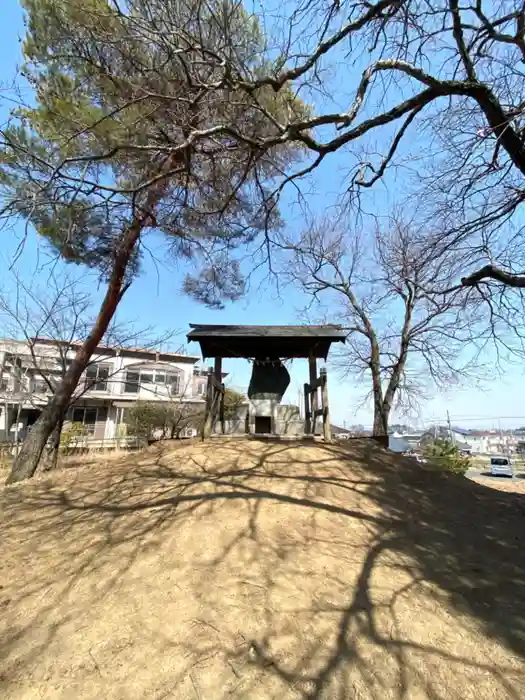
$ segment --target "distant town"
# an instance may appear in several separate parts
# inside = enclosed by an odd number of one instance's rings
[[[419,430],[405,424],[393,424],[389,432],[389,448],[396,452],[412,452],[416,453],[422,450],[427,443],[438,438],[451,440],[462,453],[474,455],[517,454],[525,454],[525,426],[513,430],[479,429],[467,429],[453,426],[435,425]],[[348,427],[333,427],[334,434],[340,439],[369,435],[372,433],[360,425],[353,425]]]

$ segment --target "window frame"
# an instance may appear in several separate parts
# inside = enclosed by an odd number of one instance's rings
[[[99,407],[82,406],[84,407],[73,407],[72,416],[72,423],[81,423],[86,429],[86,436],[90,437],[94,437],[97,421],[98,423],[98,415]],[[89,411],[95,411],[95,419],[93,423],[86,423],[86,413]],[[75,412],[82,412],[82,420],[75,420]]]
[[[112,367],[110,363],[104,362],[96,362],[98,363],[93,363],[86,368],[85,377],[85,383],[88,391],[108,391],[108,383],[110,372]]]
[[[154,373],[154,381],[153,383],[159,386],[166,386],[167,372],[163,370],[164,371],[155,370]],[[159,381],[159,377],[163,377],[162,381]]]
[[[42,377],[33,377],[31,384],[31,393],[38,394],[47,394],[50,390],[48,385]]]
[[[125,371],[123,386],[123,393],[134,394],[138,394],[140,390],[140,370],[138,371],[130,369]],[[132,381],[129,380],[127,376],[131,374],[136,376],[136,380]],[[134,389],[128,389],[128,385],[134,387]]]
[[[182,382],[181,377],[184,373],[179,370],[171,370],[168,368],[160,370],[146,368],[148,367],[134,369],[131,367],[128,369],[124,367],[123,394],[139,394],[143,387],[149,393],[157,395],[158,387],[163,387],[168,389],[169,395],[180,395]],[[136,383],[132,383],[128,379],[129,374],[137,376]],[[177,387],[175,391],[171,390],[173,386]],[[148,378],[146,380],[142,379],[144,375]],[[132,389],[126,387],[134,387]]]
[[[179,396],[181,389],[181,372],[174,373],[176,372],[166,372],[166,382],[165,386],[169,389],[170,396]],[[177,385],[176,386],[176,390],[173,392],[173,384]]]

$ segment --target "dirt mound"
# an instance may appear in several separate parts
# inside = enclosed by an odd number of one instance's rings
[[[363,440],[340,446],[213,439],[204,445],[158,446],[124,459],[63,472],[0,492],[0,696],[6,699],[209,700],[237,699],[418,700],[525,698],[525,497],[497,492],[464,479],[439,475]]]

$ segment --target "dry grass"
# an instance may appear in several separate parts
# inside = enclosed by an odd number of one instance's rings
[[[525,478],[521,476],[517,479],[508,479],[503,477],[495,478],[471,477],[473,481],[495,490],[512,493],[523,494],[525,495]]]
[[[228,440],[154,448],[118,461],[57,473],[26,485],[7,488],[1,493],[0,623],[1,665],[0,696],[6,700],[61,699],[293,700],[418,700],[517,699],[525,697],[525,599],[524,496],[496,492],[468,480],[420,470],[411,462],[363,441],[340,446]]]
[[[136,450],[119,449],[103,450],[89,449],[83,452],[79,452],[67,455],[60,451],[58,461],[58,471],[67,470],[71,468],[99,466],[101,464],[109,464],[117,462],[121,462],[125,459],[132,457],[136,454]],[[11,471],[14,455],[4,453],[0,458],[0,488],[1,488]],[[45,472],[36,471],[33,481],[37,481],[46,476]]]

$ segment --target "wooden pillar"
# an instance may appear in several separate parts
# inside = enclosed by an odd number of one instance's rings
[[[214,391],[213,398],[214,396],[213,407],[213,427],[215,433],[216,429],[217,414],[220,413],[220,404],[221,402],[220,389],[222,382],[222,357],[216,357],[214,367],[214,376],[215,380],[214,387]]]
[[[331,427],[328,397],[327,378],[327,372],[326,368],[321,368],[320,373],[322,398],[323,418],[323,434],[325,442],[331,442]]]
[[[201,434],[202,440],[207,439],[211,434],[213,419],[213,367],[208,367],[205,414]]]
[[[225,385],[221,381],[221,388],[219,400],[219,417],[221,425],[221,430],[222,434],[225,434]]]
[[[216,357],[215,359],[214,372],[215,378],[218,384],[222,384],[222,358],[220,357]]]
[[[251,418],[251,403],[249,399],[248,403],[246,415],[245,420],[245,434],[249,434],[250,432]]]
[[[311,434],[315,435],[316,419],[316,411],[318,408],[318,391],[316,387],[315,390],[311,392],[310,397],[311,423]],[[309,378],[310,388],[315,387],[317,379],[317,369],[316,358],[312,350],[309,356]]]
[[[305,382],[304,387],[304,396],[305,418],[305,434],[310,434],[311,430],[311,420],[310,405],[309,388],[309,384]]]

